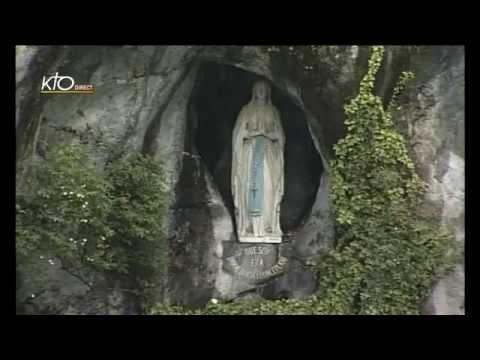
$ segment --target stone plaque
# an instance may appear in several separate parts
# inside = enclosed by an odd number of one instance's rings
[[[272,245],[253,245],[255,246],[241,247],[237,248],[233,253],[234,254],[226,259],[227,271],[240,277],[247,281],[254,282],[262,281],[270,278],[283,272],[284,268],[287,263],[287,259],[282,256],[277,256],[277,249]]]

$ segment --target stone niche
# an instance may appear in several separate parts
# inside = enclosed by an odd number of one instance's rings
[[[256,74],[228,65],[212,62],[204,62],[199,65],[197,77],[189,101],[182,173],[177,187],[176,234],[170,250],[173,261],[170,268],[169,300],[174,303],[200,307],[211,298],[238,299],[248,296],[273,298],[294,296],[311,293],[315,285],[315,279],[310,269],[299,263],[306,253],[319,251],[314,244],[325,242],[318,234],[318,228],[327,229],[321,219],[323,212],[323,178],[327,175],[323,167],[321,158],[314,145],[303,110],[287,95],[272,83],[272,101],[279,111],[286,138],[284,153],[285,189],[281,207],[281,226],[284,233],[282,244],[242,244],[238,242],[234,231],[233,200],[230,192],[232,139],[233,127],[241,107],[249,101],[253,83],[261,78]],[[296,283],[299,277],[308,280]],[[303,247],[312,249],[306,252]]]
[[[210,62],[205,62],[200,67],[197,82],[192,95],[190,112],[195,119],[195,127],[194,141],[199,154],[211,174],[229,212],[233,216],[233,201],[230,189],[231,174],[232,140],[232,134],[235,121],[242,106],[250,100],[252,84],[261,78],[255,74],[227,65]],[[314,146],[307,124],[304,112],[285,94],[272,84],[272,102],[279,110],[286,137],[285,152],[285,190],[282,202],[280,219],[282,230],[287,233],[299,227],[309,213],[314,202],[323,168],[321,158]]]

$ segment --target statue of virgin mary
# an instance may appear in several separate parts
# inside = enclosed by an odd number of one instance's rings
[[[280,119],[279,112],[271,102],[270,87],[265,81],[259,81],[254,84],[251,101],[242,108],[237,118],[233,133],[232,145],[233,145],[231,181],[235,212],[237,235],[240,242],[249,243],[281,243],[282,233],[280,226],[280,205],[284,190],[284,159],[283,155],[285,138]]]

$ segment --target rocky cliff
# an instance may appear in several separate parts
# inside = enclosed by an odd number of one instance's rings
[[[91,144],[99,140],[112,146],[99,148],[95,155],[100,165],[114,160],[117,155],[108,148],[121,148],[125,153],[143,152],[163,161],[175,199],[170,208],[169,221],[169,269],[165,289],[159,292],[156,300],[199,307],[212,298],[226,299],[259,298],[301,298],[315,292],[316,280],[312,264],[317,257],[333,246],[335,237],[329,198],[329,161],[333,155],[332,146],[344,135],[343,106],[356,92],[367,67],[369,46],[327,46],[286,48],[246,46],[99,46],[53,47],[18,46],[16,67],[17,191],[21,191],[28,173],[23,165],[31,156],[39,158],[54,144],[67,143],[78,137]],[[377,92],[388,103],[399,73],[404,70],[412,70],[417,78],[401,99],[401,108],[395,112],[395,120],[406,135],[421,175],[429,184],[428,201],[435,210],[438,221],[454,230],[458,241],[464,242],[464,48],[449,46],[414,47],[387,46],[385,59],[376,83]],[[225,261],[237,247],[233,222],[229,178],[231,162],[231,134],[238,111],[248,100],[250,86],[259,78],[268,79],[273,86],[272,99],[280,111],[287,140],[285,151],[285,192],[281,212],[281,225],[286,235],[280,250],[289,260],[286,271],[266,282],[253,284],[237,278],[225,269]],[[21,312],[32,313],[89,314],[122,314],[139,312],[134,300],[122,290],[121,281],[110,283],[100,274],[91,274],[92,281],[88,284],[57,266],[42,262],[43,271],[36,274],[18,271],[17,300]],[[425,307],[425,312],[435,314],[463,314],[464,266],[459,263],[453,273],[438,280]],[[43,95],[38,92],[43,76],[57,72],[72,75],[79,83],[92,83],[97,90],[93,95]]]

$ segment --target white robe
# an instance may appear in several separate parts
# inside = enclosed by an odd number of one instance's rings
[[[284,190],[284,161],[283,154],[285,138],[277,109],[269,102],[264,105],[259,105],[252,101],[243,107],[237,119],[233,133],[232,143],[233,147],[232,166],[232,193],[234,201],[237,227],[237,233],[240,242],[281,242],[282,232],[280,226],[280,204]],[[266,136],[264,157],[263,162],[264,178],[263,191],[263,203],[261,216],[250,217],[248,211],[248,196],[253,154],[254,140],[247,137],[260,134]]]

